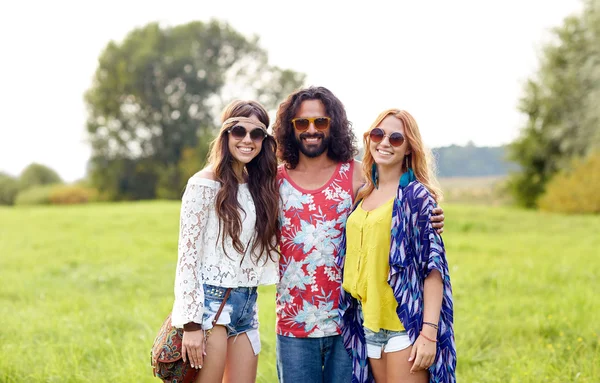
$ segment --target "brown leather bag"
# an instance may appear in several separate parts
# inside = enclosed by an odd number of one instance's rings
[[[154,375],[158,377],[166,383],[192,383],[200,370],[191,367],[189,360],[184,364],[182,357],[182,347],[183,329],[179,329],[172,326],[171,321],[171,314],[169,314],[163,323],[156,337],[151,350],[151,363]],[[220,315],[231,292],[231,288],[227,288],[223,300],[212,322],[213,327],[214,327]],[[208,335],[206,333],[205,342]]]

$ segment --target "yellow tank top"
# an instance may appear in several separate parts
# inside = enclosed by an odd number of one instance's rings
[[[347,219],[346,228],[347,244],[342,288],[361,302],[364,320],[364,327],[376,332],[381,329],[400,331],[405,330],[396,313],[397,302],[387,281],[389,272],[389,254],[391,242],[391,226],[393,199],[370,211],[365,211],[362,207],[362,202]]]

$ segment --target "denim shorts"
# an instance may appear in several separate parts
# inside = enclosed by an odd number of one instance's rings
[[[367,353],[369,358],[376,359],[380,359],[382,351],[386,353],[394,352],[403,350],[413,345],[406,331],[394,331],[381,329],[377,332],[364,328],[366,342],[367,344]]]
[[[258,319],[257,298],[257,287],[240,287],[232,289],[230,294],[215,325],[223,325],[226,329],[228,338],[245,333],[248,337],[252,346],[255,355],[258,355],[261,349],[260,337],[258,329],[259,323]],[[202,326],[205,331],[209,330],[213,327],[212,322],[224,298],[227,288],[223,287],[204,284],[204,309]]]

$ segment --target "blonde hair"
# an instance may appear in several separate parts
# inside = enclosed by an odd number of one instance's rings
[[[412,169],[417,180],[425,186],[432,195],[436,202],[442,201],[442,192],[435,177],[435,162],[431,151],[424,146],[418,126],[413,116],[406,111],[397,109],[388,109],[380,113],[367,132],[365,132],[363,137],[364,151],[365,151],[362,163],[364,175],[365,173],[366,183],[357,195],[357,201],[371,194],[374,189],[372,178],[372,167],[375,162],[370,151],[370,139],[369,135],[370,131],[378,126],[389,115],[393,116],[402,122],[404,129],[404,135],[410,151],[409,158],[409,165]],[[404,158],[401,164],[403,173],[408,171]]]

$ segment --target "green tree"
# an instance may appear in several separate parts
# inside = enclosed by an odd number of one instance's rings
[[[565,18],[563,25],[553,30],[553,38],[543,49],[538,72],[527,81],[519,108],[528,118],[519,138],[509,146],[510,158],[520,165],[521,171],[512,176],[510,186],[517,201],[526,207],[534,207],[540,195],[544,192],[547,182],[560,170],[568,171],[573,158],[582,158],[600,147],[600,52],[600,0],[589,0],[584,2],[584,10],[581,15]]]
[[[93,83],[85,96],[89,112],[87,129],[92,151],[89,167],[91,181],[99,190],[103,199],[135,199],[160,197],[179,198],[186,176],[181,170],[181,162],[186,148],[197,152],[195,157],[205,161],[208,144],[216,132],[220,109],[233,98],[257,99],[268,108],[274,108],[285,95],[303,84],[305,75],[269,65],[266,51],[260,47],[256,37],[249,39],[238,33],[227,24],[213,20],[207,23],[195,22],[173,27],[162,27],[155,22],[131,31],[122,43],[110,42],[101,54]]]
[[[19,189],[18,180],[14,177],[0,171],[0,205],[13,205],[14,201]]]
[[[60,176],[52,169],[44,165],[36,163],[32,163],[23,170],[19,178],[19,189],[24,190],[28,189],[34,186],[37,186],[62,183]]]

